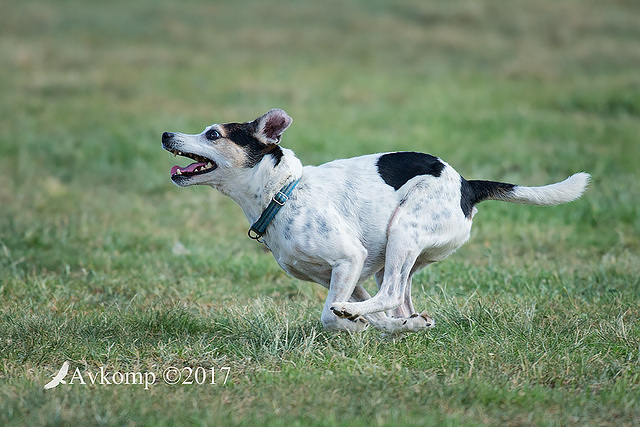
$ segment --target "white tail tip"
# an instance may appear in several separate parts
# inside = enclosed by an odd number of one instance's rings
[[[543,206],[550,206],[569,202],[577,199],[583,194],[587,187],[591,178],[590,174],[584,172],[580,172],[573,175],[561,182],[539,187],[532,187],[516,186],[507,198],[510,202],[536,205]]]

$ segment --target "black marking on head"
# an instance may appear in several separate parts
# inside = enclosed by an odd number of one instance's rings
[[[476,204],[489,199],[499,200],[505,198],[507,194],[511,192],[515,186],[513,184],[490,181],[474,180],[468,181],[461,177],[461,199],[460,204],[463,214],[469,219],[471,220],[473,208]]]
[[[377,161],[378,172],[382,179],[396,190],[400,188],[408,181],[418,175],[431,175],[436,177],[440,176],[445,164],[436,157],[427,154],[415,152],[397,152],[382,155]]]
[[[251,168],[255,166],[267,155],[273,155],[275,159],[275,165],[278,165],[283,155],[282,149],[277,145],[268,145],[261,142],[254,136],[256,130],[254,122],[249,123],[232,123],[223,125],[227,139],[233,142],[245,150],[247,157],[245,164],[246,167]]]

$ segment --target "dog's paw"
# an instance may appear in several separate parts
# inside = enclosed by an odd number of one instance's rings
[[[404,330],[413,332],[425,329],[434,328],[435,324],[434,320],[424,311],[420,314],[416,313],[412,314],[409,318],[403,319],[402,326]]]
[[[429,316],[426,312],[426,310],[419,314],[420,315],[415,314],[410,317],[417,317],[421,318],[424,322],[424,328],[426,329],[435,327],[435,323],[434,319]]]
[[[357,316],[352,319],[334,317],[331,319],[325,321],[323,318],[323,326],[328,330],[336,331],[361,332],[368,328],[370,324],[363,316]]]
[[[353,319],[349,318],[348,321],[354,324],[355,324],[354,330],[359,332],[364,330],[368,328],[370,324],[365,318],[361,316],[358,316]]]
[[[352,321],[356,320],[359,316],[353,314],[348,311],[347,310],[344,304],[340,303],[335,303],[334,305],[330,307],[331,311],[338,317],[344,319],[352,320]]]
[[[404,333],[411,332],[415,332],[435,327],[435,321],[424,312],[418,314],[416,313],[407,318],[386,318],[373,324],[375,327],[385,332],[387,336],[399,336]]]

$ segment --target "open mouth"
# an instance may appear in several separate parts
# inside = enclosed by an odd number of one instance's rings
[[[217,168],[217,164],[213,161],[204,157],[190,153],[180,152],[182,151],[168,150],[176,156],[183,156],[196,161],[185,167],[175,166],[171,167],[171,177],[173,178],[179,176],[187,177],[204,174],[212,171]]]

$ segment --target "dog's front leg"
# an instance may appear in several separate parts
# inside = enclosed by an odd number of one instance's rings
[[[332,306],[337,302],[349,301],[353,298],[359,299],[358,293],[354,294],[364,261],[365,256],[360,256],[345,260],[341,260],[333,267],[331,275],[331,280],[327,297],[322,313],[321,318],[322,323],[325,328],[330,330],[358,332],[366,329],[369,325],[368,321],[361,316],[341,317],[337,316],[332,310]]]

